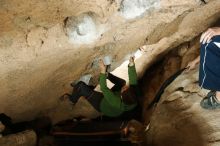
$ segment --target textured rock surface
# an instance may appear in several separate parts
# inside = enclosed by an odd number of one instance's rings
[[[137,60],[137,66],[140,77],[142,76],[146,69],[159,58],[164,56],[168,51],[184,42],[189,41],[199,34],[212,24],[219,18],[220,4],[220,0],[212,0],[206,5],[201,5],[201,1],[193,0],[179,1],[161,0],[158,7],[154,9],[149,9],[141,16],[131,19],[125,19],[121,14],[121,0],[90,0],[86,1],[80,0],[66,0],[62,1],[50,0],[31,0],[27,1],[23,0],[0,0],[0,68],[0,111],[12,117],[14,121],[18,121],[29,120],[41,115],[47,115],[55,117],[54,112],[63,116],[57,117],[57,121],[71,116],[81,114],[73,111],[80,111],[70,105],[58,102],[58,97],[64,93],[71,91],[69,83],[80,78],[80,76],[86,73],[90,73],[97,77],[97,65],[92,62],[99,57],[110,53],[113,58],[113,67],[117,66],[127,58],[125,56],[132,53],[140,46],[147,43],[146,51],[142,57]],[[92,32],[97,29],[101,32],[92,42],[83,44],[72,42],[67,33],[66,22],[67,18],[77,17],[87,13],[92,14],[96,24],[100,24],[100,27],[95,26]],[[80,35],[86,35],[90,30],[84,30],[84,26],[76,27],[76,32]],[[123,71],[118,75],[124,75]],[[90,115],[94,116],[93,111]]]
[[[205,95],[206,95],[208,91],[200,88],[198,85],[198,67],[197,69],[188,73],[184,73],[180,76],[169,86],[168,86],[155,110],[151,119],[150,129],[147,135],[147,142],[151,145],[160,145],[167,146],[171,145],[182,146],[191,146],[196,145],[207,146],[205,145],[215,146],[219,145],[219,134],[218,130],[219,128],[219,110],[213,110],[213,111],[202,109],[200,106],[200,102]]]
[[[8,135],[1,138],[0,139],[0,145],[3,146],[13,146],[11,145],[16,146],[35,146],[37,143],[37,136],[35,132],[31,130],[28,130],[14,134]]]
[[[144,107],[148,107],[149,103],[150,104],[156,95],[163,83],[172,75],[181,69],[187,66],[188,62],[194,60],[199,54],[200,46],[199,41],[199,37],[196,37],[196,38],[189,42],[184,43],[168,52],[166,56],[160,61],[155,64],[148,69],[149,71],[145,73],[143,77],[142,78],[141,85],[144,92],[144,97],[148,97],[144,100]],[[148,122],[147,118],[149,118],[149,110],[148,108],[144,108],[143,110],[143,114],[147,124]]]

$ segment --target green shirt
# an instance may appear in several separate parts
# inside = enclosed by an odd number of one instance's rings
[[[104,97],[101,102],[100,107],[101,112],[105,115],[111,117],[116,117],[120,115],[125,111],[128,111],[133,109],[136,107],[137,103],[135,103],[131,105],[126,105],[121,99],[120,91],[118,92],[114,92],[110,90],[107,86],[106,81],[107,78],[105,74],[101,73],[100,76],[99,85],[100,83],[101,90],[103,93]],[[137,85],[137,75],[135,65],[131,66],[128,67],[129,84],[132,85]]]

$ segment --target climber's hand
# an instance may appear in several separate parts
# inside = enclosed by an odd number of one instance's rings
[[[139,50],[143,52],[147,51],[146,50],[146,45],[139,47]]]
[[[105,73],[106,71],[106,66],[101,58],[99,61],[99,65],[100,71],[101,73]]]
[[[133,66],[135,64],[134,61],[135,57],[133,56],[131,56],[129,60],[129,66]]]
[[[217,35],[220,35],[220,27],[212,27],[214,28],[210,28],[201,35],[200,42],[201,43],[203,44],[208,43],[211,41],[211,38]]]

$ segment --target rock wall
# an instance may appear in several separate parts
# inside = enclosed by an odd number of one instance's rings
[[[146,73],[144,75],[141,80],[141,85],[142,89],[144,92],[144,97],[147,97],[144,101],[143,106],[148,108],[149,105],[153,100],[162,85],[170,76],[174,74],[181,69],[187,66],[188,62],[193,60],[194,59],[198,56],[199,56],[200,46],[199,41],[200,37],[196,37],[196,38],[189,42],[184,43],[179,46],[174,48],[169,52],[168,51],[167,55],[150,67]],[[144,107],[143,111],[143,116],[147,124],[149,121],[149,109]]]
[[[213,111],[202,109],[200,105],[200,102],[205,95],[206,95],[208,91],[204,89],[201,89],[198,85],[198,66],[196,69],[188,73],[184,73],[180,76],[169,86],[167,88],[161,98],[161,100],[155,109],[155,110],[151,119],[149,132],[148,130],[146,138],[148,144],[153,145],[159,145],[168,146],[172,145],[179,146],[192,146],[196,145],[207,146],[215,146],[219,145],[219,124],[219,110],[213,110]]]
[[[96,62],[97,58],[110,54],[113,59],[113,69],[127,59],[126,56],[133,53],[140,45],[147,44],[145,52],[141,58],[137,59],[137,64],[138,72],[140,77],[144,74],[145,70],[159,58],[164,56],[168,51],[184,42],[189,41],[198,35],[217,20],[220,16],[219,9],[220,4],[218,0],[209,1],[205,6],[201,1],[193,0],[179,1],[161,0],[149,1],[150,3],[145,5],[144,1],[140,1],[134,0],[135,8],[130,5],[129,1],[113,0],[90,0],[86,1],[80,0],[66,0],[62,1],[50,0],[31,0],[27,1],[21,0],[0,0],[0,69],[0,112],[4,113],[12,117],[14,121],[30,120],[38,116],[45,115],[56,117],[57,121],[76,115],[80,115],[82,111],[78,110],[68,103],[60,103],[58,99],[63,93],[72,91],[69,85],[72,81],[79,79],[83,75],[87,73],[93,74],[95,79],[98,75]],[[131,17],[129,10],[137,9],[139,8],[143,9]],[[120,67],[118,68],[119,75],[125,75]]]

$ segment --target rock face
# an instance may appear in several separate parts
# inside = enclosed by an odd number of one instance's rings
[[[143,105],[144,107],[148,107],[151,102],[153,101],[156,96],[162,90],[160,90],[163,85],[163,84],[169,77],[187,66],[188,62],[193,60],[197,57],[199,56],[200,49],[200,45],[199,41],[200,37],[197,37],[191,41],[182,44],[177,47],[173,48],[170,52],[167,53],[165,57],[155,64],[149,68],[142,78],[140,84],[144,92],[144,97],[148,97],[144,100]],[[149,108],[143,108],[143,115],[146,125],[149,121],[149,118],[151,114],[149,110]]]
[[[170,86],[168,86],[163,95],[152,116],[150,125],[150,129],[147,134],[147,141],[150,145],[167,146],[173,145],[178,146],[193,146],[197,145],[206,146],[206,145],[215,146],[219,145],[219,131],[218,133],[219,125],[219,110],[213,110],[213,111],[202,109],[200,106],[200,102],[205,95],[206,95],[208,91],[204,89],[201,89],[198,85],[198,67],[197,69],[188,73],[184,73],[177,78]]]
[[[81,111],[76,109],[69,104],[66,105],[59,102],[57,98],[66,92],[71,92],[70,83],[85,74],[90,73],[96,78],[98,74],[96,62],[98,58],[111,54],[113,61],[113,69],[127,59],[126,56],[134,53],[139,46],[146,44],[145,52],[141,58],[137,59],[137,67],[140,78],[147,68],[173,48],[185,42],[193,39],[219,19],[220,9],[220,0],[210,0],[205,6],[201,1],[193,0],[178,1],[160,0],[150,1],[146,4],[146,0],[140,1],[134,0],[135,5],[130,5],[130,1],[124,0],[65,0],[61,1],[53,0],[31,0],[27,1],[23,0],[0,0],[0,69],[0,112],[9,115],[15,121],[30,120],[38,116],[45,115],[56,117],[55,113],[63,116],[57,117],[57,121],[67,118],[74,115],[80,115]],[[130,10],[138,10],[134,16],[130,16]],[[65,105],[67,110],[63,111]],[[93,111],[90,115],[94,116]]]
[[[32,130],[28,130],[14,134],[8,135],[0,138],[0,142],[1,146],[13,146],[11,145],[16,146],[35,146],[37,143],[37,137],[36,133]]]

